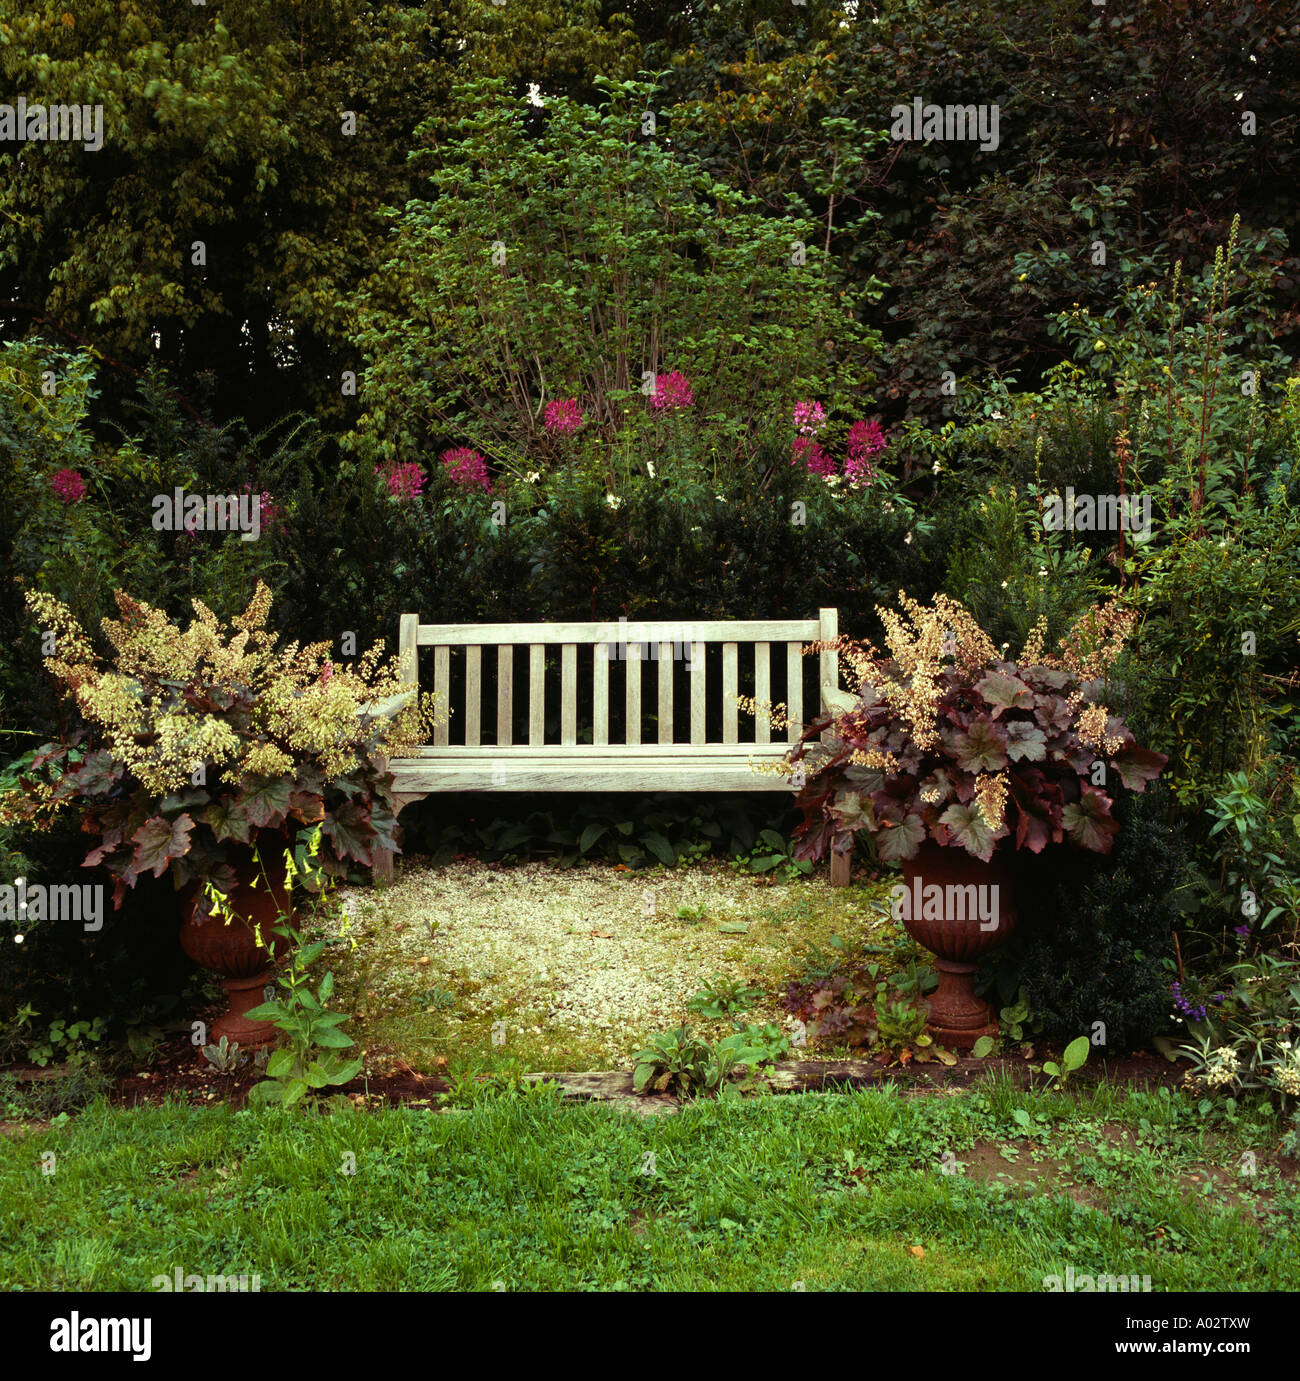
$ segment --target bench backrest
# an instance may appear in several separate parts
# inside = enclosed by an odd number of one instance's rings
[[[710,681],[720,679],[722,744],[739,744],[739,649],[746,644],[753,647],[753,699],[772,701],[772,644],[785,653],[784,698],[791,726],[784,733],[791,743],[799,737],[803,722],[803,644],[814,640],[833,641],[839,628],[836,608],[822,608],[817,619],[579,622],[571,623],[451,625],[420,624],[415,613],[400,617],[399,654],[408,683],[419,691],[418,656],[420,648],[433,648],[434,690],[444,710],[451,710],[452,649],[464,649],[464,745],[481,746],[483,649],[496,649],[496,746],[513,744],[515,648],[528,646],[528,744],[535,747],[545,745],[545,679],[547,647],[560,647],[560,747],[577,746],[579,690],[578,648],[593,647],[590,669],[592,745],[610,745],[610,662],[624,666],[625,743],[642,743],[642,664],[647,654],[656,660],[657,739],[660,744],[674,744],[674,669],[679,662],[688,670],[689,738],[682,743],[706,744]],[[825,688],[838,686],[838,658],[835,650],[823,650],[819,661],[820,709],[826,709]],[[756,719],[754,743],[772,743],[772,729],[765,715]],[[450,744],[448,719],[444,712],[434,731],[434,747]],[[707,655],[710,645],[721,645],[721,659]],[[711,660],[716,668],[712,677],[705,670]]]

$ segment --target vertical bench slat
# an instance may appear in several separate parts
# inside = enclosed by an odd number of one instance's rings
[[[609,657],[610,649],[608,643],[597,643],[594,648],[593,693],[593,746],[609,746]]]
[[[770,644],[766,642],[755,643],[755,700],[761,703],[756,719],[756,744],[771,744],[771,732],[770,711],[762,706],[762,702],[771,702],[770,655]]]
[[[691,744],[702,745],[706,742],[706,713],[705,644],[701,642],[692,642],[691,647],[690,682],[691,708]]]
[[[434,691],[438,705],[445,707],[440,714],[434,727],[434,746],[445,746],[449,744],[450,694],[450,648],[446,646],[439,646],[434,648]]]
[[[499,645],[498,650],[497,724],[497,745],[507,746],[512,744],[513,683],[513,645]]]
[[[658,679],[658,741],[661,745],[673,743],[673,702],[674,644],[661,642],[658,646],[659,654]]]
[[[738,685],[738,644],[734,642],[724,642],[722,646],[723,650],[722,681],[723,713],[723,744],[734,744],[738,743],[738,706],[736,700]]]
[[[469,646],[466,650],[466,702],[465,741],[467,746],[479,746],[481,733],[481,646]]]
[[[803,722],[802,665],[802,644],[797,642],[788,642],[787,647],[787,703],[789,720],[788,741],[794,743],[801,733]]]
[[[823,650],[820,654],[820,708],[823,713],[829,710],[825,692],[829,689],[838,689],[838,653],[834,650]],[[820,634],[819,641],[828,642],[835,640],[838,635],[838,609],[822,607],[819,611]],[[821,735],[823,743],[829,743],[832,736],[829,729]]]
[[[544,744],[545,736],[545,703],[544,696],[545,644],[530,644],[529,709],[529,746],[540,746]]]
[[[625,696],[626,710],[626,744],[641,744],[641,645],[636,643],[626,645],[626,671],[627,675]]]
[[[418,690],[418,614],[406,614],[401,616],[399,624],[399,666],[402,679]]]
[[[561,743],[565,746],[576,746],[577,732],[577,645],[572,643],[562,644],[561,721]]]

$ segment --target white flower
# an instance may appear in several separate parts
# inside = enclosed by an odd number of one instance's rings
[[[617,510],[623,502],[622,498],[610,493],[606,495],[606,504],[613,510]]]
[[[1003,414],[999,411],[993,411],[990,415],[993,420],[1002,420]]]
[[[1006,589],[1008,586],[1008,581],[1004,579],[1001,583],[1001,588]]]
[[[1049,573],[1045,567],[1040,567],[1037,574],[1041,577],[1046,575]]]
[[[647,472],[650,478],[656,478],[656,473],[653,461],[647,461]]]
[[[540,472],[532,471],[527,474],[526,479],[527,483],[535,483],[540,480],[541,477]]]
[[[727,502],[722,494],[716,494],[715,496],[718,501],[723,503]]]
[[[938,475],[941,471],[941,466],[940,462],[936,461],[932,468],[932,474]]]
[[[828,486],[834,487],[841,483],[842,477],[837,474],[826,474],[823,477]]]
[[[904,544],[911,544],[913,539],[913,534],[910,530],[906,535],[904,539]]]

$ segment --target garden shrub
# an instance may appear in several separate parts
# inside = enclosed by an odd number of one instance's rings
[[[1110,855],[1082,854],[1062,847],[1022,859],[1024,871],[1017,882],[1018,933],[1000,961],[999,991],[1008,1002],[1023,982],[1031,1010],[1048,1040],[1064,1042],[1092,1033],[1096,1022],[1104,1023],[1107,1054],[1136,1049],[1167,1027],[1170,1008],[1169,980],[1163,961],[1172,954],[1171,934],[1179,915],[1179,889],[1186,879],[1188,852],[1182,828],[1169,823],[1169,792],[1156,782],[1140,795],[1117,791],[1114,812],[1121,825]]]

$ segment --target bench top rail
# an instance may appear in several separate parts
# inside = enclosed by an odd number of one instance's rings
[[[418,625],[418,646],[484,646],[557,644],[725,642],[776,642],[817,639],[823,627],[819,619],[796,620],[659,620],[624,620],[605,622]]]

